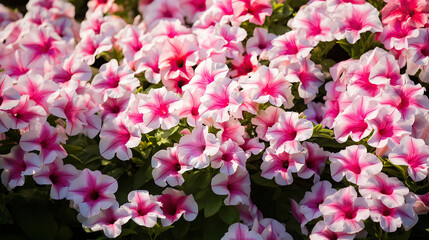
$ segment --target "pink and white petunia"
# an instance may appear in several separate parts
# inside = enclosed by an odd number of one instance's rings
[[[116,201],[116,203],[106,209],[101,210],[98,214],[91,216],[86,219],[82,219],[82,216],[77,218],[82,220],[82,226],[89,228],[93,231],[103,230],[104,234],[109,238],[114,238],[118,237],[121,233],[121,226],[128,222],[131,217],[131,210],[123,206],[119,207],[119,205]]]
[[[92,31],[88,31],[87,33],[86,31],[80,42],[76,45],[75,52],[79,58],[80,58],[84,61],[89,65],[92,65],[95,61],[96,56],[105,51],[109,51],[112,47],[111,37],[96,37],[94,32]]]
[[[342,4],[337,7],[333,16],[332,29],[331,27],[332,32],[337,40],[342,40],[340,39],[346,38],[349,43],[353,44],[360,39],[360,34],[364,32],[370,31],[374,33],[382,31],[382,25],[381,21],[378,17],[379,13],[377,9],[369,3],[356,5],[351,3]]]
[[[229,58],[236,59],[240,57],[244,51],[243,43],[242,42],[245,38],[247,34],[247,33],[243,28],[236,26],[230,26],[229,24],[219,23],[215,25],[214,34],[221,36],[225,41],[226,43],[223,45],[222,50],[225,54],[225,56]]]
[[[368,153],[366,147],[362,145],[353,145],[347,147],[343,150],[337,153],[333,153],[328,157],[331,162],[330,167],[332,179],[339,183],[345,175],[348,181],[355,184],[359,185],[365,182],[370,178],[382,171],[382,164],[378,157],[370,153]]]
[[[237,205],[240,203],[247,205],[250,203],[250,190],[251,190],[250,186],[251,182],[250,181],[250,177],[248,171],[244,168],[237,168],[236,172],[232,175],[228,176],[222,173],[220,173],[214,176],[211,181],[211,186],[214,193],[218,195],[228,195],[224,202],[225,205]]]
[[[57,200],[65,198],[67,196],[69,187],[71,182],[79,175],[79,172],[73,165],[69,164],[64,165],[61,159],[57,158],[55,161],[49,164],[42,166],[40,170],[33,175],[35,182],[41,185],[51,185],[50,198]]]
[[[272,240],[276,239],[283,240],[291,240],[293,239],[291,235],[290,234],[286,232],[286,229],[284,225],[276,220],[271,218],[265,218],[260,220],[256,218],[252,227],[252,230],[260,234],[261,234],[262,239],[267,240]]]
[[[34,150],[39,151],[39,156],[43,163],[44,164],[48,164],[53,162],[57,157],[62,159],[66,157],[67,153],[61,144],[65,144],[67,137],[63,128],[59,126],[55,128],[51,126],[47,122],[43,124],[36,122],[30,125],[30,129],[21,136],[20,142],[20,146],[23,150],[28,151],[32,151]]]
[[[302,144],[306,151],[304,151],[305,157],[305,162],[301,169],[298,172],[298,176],[302,178],[307,179],[314,175],[314,180],[317,182],[325,166],[326,161],[330,153],[326,151],[323,150],[317,143],[305,142]]]
[[[273,47],[271,41],[277,36],[274,34],[270,33],[269,34],[267,29],[263,28],[257,28],[259,27],[255,28],[253,33],[253,37],[249,38],[246,43],[246,51],[247,53],[251,53],[255,52],[259,57],[259,59],[268,59],[268,50],[272,48]]]
[[[395,146],[392,150],[388,155],[390,162],[396,165],[404,165],[408,167],[408,173],[411,178],[416,182],[421,181],[427,177],[429,164],[429,150],[424,140],[406,136],[401,139],[401,140],[399,145]]]
[[[365,199],[361,197],[357,197],[357,193],[353,187],[351,186],[339,190],[335,193],[331,195],[326,197],[324,202],[319,206],[319,210],[322,212],[324,221],[329,229],[334,232],[341,232],[351,234],[357,233],[363,229],[364,229],[364,225],[363,220],[365,220],[369,217],[370,213],[367,203]]]
[[[0,169],[3,169],[1,176],[1,180],[4,186],[9,190],[10,190],[18,186],[23,186],[25,179],[25,175],[32,175],[36,173],[41,167],[42,163],[39,157],[34,153],[30,153],[26,152],[18,146],[14,146],[9,154],[4,155],[0,155]]]
[[[229,69],[227,65],[223,63],[213,62],[212,58],[209,58],[199,63],[195,70],[195,74],[192,78],[188,84],[183,87],[183,90],[189,90],[193,92],[200,90],[204,93],[208,85],[214,81],[219,80],[226,77]]]
[[[0,74],[0,111],[4,110],[8,110],[18,105],[20,101],[20,97],[21,97],[18,91],[14,88],[13,87],[14,83],[12,78],[11,78],[6,74]]]
[[[138,128],[133,125],[129,123],[121,117],[118,117],[113,119],[109,118],[107,122],[105,120],[100,132],[100,140],[99,147],[101,156],[107,159],[111,159],[116,155],[121,160],[128,160],[132,157],[132,153],[131,148],[138,146],[141,140],[141,135]]]
[[[418,217],[411,204],[403,204],[394,208],[390,208],[383,204],[383,202],[377,199],[368,200],[371,219],[375,222],[379,222],[382,229],[387,232],[394,232],[403,225],[405,230],[407,231],[413,227],[418,221]]]
[[[304,153],[300,152],[296,153],[288,153],[286,152],[276,153],[276,149],[268,148],[265,152],[262,158],[263,161],[260,167],[262,171],[261,176],[265,178],[270,179],[275,178],[275,182],[280,185],[289,185],[293,182],[293,178],[292,173],[297,173],[302,167],[304,165],[305,159]]]
[[[182,106],[179,108],[178,113],[180,118],[184,118],[186,117],[187,122],[190,126],[195,127],[202,124],[202,122],[200,118],[200,115],[198,110],[201,103],[200,99],[202,95],[202,92],[198,90],[194,91],[188,90],[190,91],[186,91],[183,93],[182,102]]]
[[[265,144],[262,142],[260,142],[258,137],[250,138],[246,132],[244,138],[244,143],[240,145],[240,149],[241,147],[245,153],[247,159],[252,155],[257,155],[265,149]]]
[[[165,150],[161,150],[154,154],[151,161],[153,169],[152,173],[155,183],[159,186],[164,187],[168,184],[173,187],[178,185],[182,185],[184,181],[182,174],[186,171],[191,170],[194,166],[189,165],[182,159],[178,157],[177,149],[177,145],[174,147],[170,147]]]
[[[169,226],[179,219],[183,214],[185,221],[193,221],[197,217],[198,211],[198,206],[192,195],[187,195],[182,191],[171,188],[166,188],[161,195],[155,196],[157,197],[157,201],[161,202],[161,209],[165,218],[161,219],[162,226]]]
[[[273,106],[269,106],[267,109],[263,110],[260,111],[257,116],[253,117],[251,121],[252,123],[253,124],[257,126],[256,129],[257,136],[261,139],[265,141],[268,141],[266,137],[267,130],[271,127],[276,123],[277,123],[280,116],[282,114],[285,112],[282,108],[278,108]]]
[[[140,5],[139,10],[144,17],[144,21],[148,27],[152,29],[160,20],[171,19],[179,19],[182,23],[184,20],[184,16],[181,10],[179,1],[160,0],[156,0],[147,5]]]
[[[387,3],[381,11],[382,19],[384,24],[391,25],[397,22],[399,22],[404,25],[413,27],[414,28],[422,28],[428,21],[429,14],[427,10],[427,2],[424,0],[398,0],[394,1],[386,1]]]
[[[182,104],[181,98],[178,94],[168,90],[164,87],[157,89],[150,89],[149,93],[143,97],[142,104],[138,107],[139,112],[143,114],[143,121],[147,127],[152,129],[156,129],[160,127],[164,130],[170,129],[178,124],[180,120],[176,110],[178,110]]]
[[[303,113],[306,117],[306,119],[311,121],[316,125],[321,124],[326,111],[326,108],[324,103],[317,103],[312,101],[307,103],[307,109],[303,111]]]
[[[77,206],[79,211],[82,216],[88,218],[99,214],[101,210],[105,210],[117,203],[114,193],[118,190],[118,184],[116,180],[112,177],[107,175],[103,175],[100,171],[92,171],[86,168],[85,168],[76,179],[71,182],[68,193],[65,199],[72,200],[75,206]]]
[[[58,84],[61,84],[61,86],[69,86],[73,84],[77,84],[81,81],[86,82],[91,79],[92,75],[91,69],[87,63],[79,60],[76,54],[72,54],[63,60],[62,65],[55,65],[51,71],[47,73],[47,78]]]
[[[287,60],[302,59],[308,56],[313,47],[304,36],[296,31],[289,31],[283,35],[279,36],[272,41],[273,47],[268,52],[268,57],[270,61],[276,60]]]
[[[311,122],[303,118],[299,118],[299,114],[295,112],[283,112],[279,117],[279,121],[267,130],[266,137],[270,142],[271,147],[274,149],[277,154],[284,152],[291,153],[296,153],[300,152],[304,150],[300,142],[308,139],[312,136],[313,132],[313,126]]]
[[[308,221],[303,213],[302,213],[299,205],[294,199],[290,198],[291,208],[291,213],[293,217],[297,220],[300,225],[301,234],[308,235],[308,230],[306,226],[305,226],[308,222]]]
[[[336,190],[332,188],[332,184],[328,181],[321,181],[312,186],[311,192],[306,192],[304,198],[299,202],[300,207],[300,211],[305,217],[308,222],[319,217],[323,215],[322,214],[319,209],[320,204],[322,204],[327,196],[334,194]]]
[[[342,232],[336,232],[332,231],[329,229],[324,221],[319,221],[313,228],[311,233],[309,237],[310,239],[311,240],[351,240],[355,239],[356,234],[349,234]]]
[[[220,144],[219,152],[210,158],[212,168],[220,168],[220,172],[228,176],[229,176],[235,173],[239,167],[244,169],[246,168],[245,164],[247,159],[245,154],[243,150],[239,147],[237,143],[230,139]]]
[[[141,58],[136,60],[134,64],[135,72],[136,73],[144,72],[145,79],[150,83],[156,84],[160,82],[161,78],[160,69],[158,64],[160,56],[162,52],[162,49],[163,45],[161,44],[152,44],[150,49],[144,51]]]
[[[157,218],[164,218],[161,208],[162,204],[154,196],[150,195],[148,191],[144,190],[137,190],[131,191],[128,195],[128,199],[129,203],[122,205],[131,210],[131,216],[133,221],[140,226],[144,226],[149,228],[154,227],[157,221]]]
[[[5,111],[9,114],[10,118],[10,128],[15,129],[23,129],[29,126],[30,122],[37,122],[44,123],[47,118],[47,114],[43,107],[38,105],[32,100],[30,100],[28,95],[25,95],[20,98],[18,105],[10,109]]]
[[[199,108],[199,112],[202,118],[207,118],[212,117],[215,122],[223,122],[227,121],[230,117],[230,113],[235,113],[243,102],[243,97],[241,93],[238,89],[238,83],[230,78],[224,78],[214,81],[208,85],[205,94],[201,98],[201,104]]]
[[[235,223],[230,226],[229,225],[228,232],[220,239],[223,240],[263,240],[262,236],[258,233],[252,230],[249,230],[249,227],[241,223]]]
[[[214,127],[218,129],[220,129],[220,131],[218,131],[216,135],[218,139],[220,139],[222,143],[226,142],[230,139],[239,145],[243,144],[245,140],[244,141],[245,130],[245,126],[242,126],[240,122],[236,119],[230,118],[228,121],[220,123],[216,122],[214,123]]]
[[[381,200],[384,205],[390,208],[398,207],[404,204],[405,196],[409,193],[409,189],[399,180],[395,177],[388,177],[384,172],[380,172],[359,185],[359,192],[364,198]]]
[[[270,68],[265,66],[261,66],[251,77],[246,79],[240,80],[240,84],[243,89],[250,91],[251,100],[258,103],[265,103],[269,101],[272,104],[279,107],[284,103],[289,106],[292,102],[293,98],[291,91],[292,86],[283,73],[280,73],[278,69]]]
[[[101,116],[103,120],[104,121],[109,118],[114,118],[118,117],[121,113],[125,112],[127,108],[131,98],[130,96],[134,93],[127,92],[126,94],[121,97],[117,98],[113,98],[107,97],[101,105],[100,103]]]
[[[232,0],[232,7],[234,11],[234,16],[238,22],[243,22],[249,19],[249,22],[258,25],[262,25],[265,21],[266,16],[270,16],[273,10],[271,4],[269,0]]]
[[[220,143],[218,139],[211,133],[208,132],[208,127],[204,126],[200,126],[194,128],[191,134],[183,136],[180,140],[177,149],[179,158],[183,159],[187,164],[191,165],[196,168],[201,169],[207,167],[210,163],[209,157],[213,156],[219,151]]]

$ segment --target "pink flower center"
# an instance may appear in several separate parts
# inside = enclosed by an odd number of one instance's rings
[[[3,99],[0,95],[0,106],[1,106],[3,102]]]
[[[89,193],[89,198],[90,200],[95,201],[99,198],[99,192],[95,190],[91,190],[93,191]]]
[[[350,29],[355,30],[357,31],[362,29],[362,21],[361,23],[360,19],[354,17],[352,18],[351,18],[347,20],[348,26]]]
[[[351,206],[350,207],[348,203],[345,207],[344,205],[345,209],[344,214],[345,218],[350,219],[354,219],[356,217],[357,213]]]
[[[49,177],[50,181],[51,179],[52,185],[54,185],[59,182],[59,176],[58,176],[55,174],[51,174]]]
[[[193,109],[192,107],[191,114],[194,116],[198,116],[199,114],[198,107],[194,107]]]
[[[139,206],[138,210],[137,211],[138,215],[141,216],[146,216],[148,212],[148,209],[144,206]]]
[[[179,171],[181,170],[181,165],[179,163],[175,163],[174,165],[173,163],[173,169],[178,172]]]
[[[390,216],[392,213],[392,209],[388,208],[389,207],[384,207],[383,212],[382,210],[382,215],[385,216]]]
[[[284,169],[288,169],[289,165],[289,161],[287,161],[283,162],[283,165],[282,165]]]

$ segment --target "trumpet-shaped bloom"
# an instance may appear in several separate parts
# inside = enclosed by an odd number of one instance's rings
[[[253,117],[251,121],[252,123],[253,124],[257,126],[256,129],[257,136],[261,139],[265,141],[268,141],[266,137],[267,130],[271,127],[276,123],[277,123],[280,116],[282,114],[285,112],[282,108],[278,108],[273,106],[269,106],[266,110],[261,110],[257,116]]]
[[[327,196],[334,194],[336,190],[332,188],[332,184],[328,181],[321,181],[312,186],[311,192],[306,192],[304,198],[299,202],[300,207],[300,211],[305,217],[308,222],[319,217],[323,215],[322,214],[319,209],[320,204],[322,204]]]
[[[384,23],[388,25],[392,25],[397,22],[398,22],[406,26],[411,26],[414,28],[420,28],[424,26],[424,25],[428,23],[428,19],[427,2],[423,0],[398,0],[396,1],[388,1],[381,11],[382,19]]]
[[[220,139],[222,143],[226,142],[230,139],[239,145],[244,144],[245,127],[241,125],[241,124],[238,120],[231,118],[228,121],[220,123],[214,122],[214,126],[220,130],[216,135],[218,139]]]
[[[9,154],[4,155],[0,155],[0,169],[3,169],[1,176],[1,180],[4,186],[9,190],[10,190],[18,186],[23,186],[25,179],[25,175],[32,175],[38,171],[41,167],[42,163],[39,157],[34,153],[28,153],[26,152],[18,146],[14,146]]]
[[[218,152],[220,145],[219,140],[212,134],[208,132],[208,128],[203,126],[194,128],[191,134],[183,136],[180,140],[177,146],[178,156],[182,159],[188,164],[194,167],[199,169],[204,168],[208,166],[210,162],[209,157],[214,155]]]
[[[87,218],[94,216],[100,213],[101,210],[105,210],[117,203],[114,193],[118,190],[118,183],[114,178],[107,175],[103,175],[100,171],[92,171],[85,168],[80,174],[77,178],[70,183],[69,191],[66,197],[68,200],[72,200],[74,204],[78,206],[79,211],[81,215]]]
[[[223,63],[213,62],[212,58],[209,58],[199,63],[195,70],[195,74],[192,78],[188,84],[183,87],[183,90],[189,90],[193,92],[200,90],[204,93],[208,85],[214,81],[219,80],[226,77],[228,70],[229,70],[227,65]]]
[[[79,171],[72,165],[68,164],[64,165],[61,159],[57,158],[55,161],[49,164],[42,166],[40,170],[33,175],[33,179],[34,179],[36,183],[43,185],[51,185],[50,198],[57,200],[65,198],[67,196],[69,187],[71,182],[79,175]]]
[[[113,119],[109,119],[109,121],[105,121],[101,129],[100,134],[100,141],[99,145],[100,153],[104,158],[108,159],[112,159],[115,155],[121,160],[127,160],[132,157],[132,153],[131,148],[138,146],[141,140],[141,136],[139,130],[134,126],[130,124],[120,117],[118,117]]]
[[[313,126],[311,122],[305,119],[299,117],[298,113],[294,112],[283,112],[279,117],[279,121],[267,130],[266,137],[270,142],[271,147],[274,149],[277,154],[284,152],[291,153],[297,153],[303,151],[304,149],[299,141],[303,141],[310,138],[313,133]]]
[[[270,179],[275,178],[276,183],[283,186],[285,185],[289,185],[293,182],[293,178],[292,173],[298,172],[302,167],[304,165],[305,159],[304,153],[299,152],[297,153],[292,153],[282,152],[277,154],[276,151],[269,147],[265,152],[263,156],[263,161],[260,167],[262,171],[261,176],[265,178]]]
[[[296,31],[289,31],[283,35],[279,36],[272,41],[273,47],[268,53],[269,60],[272,61],[278,58],[284,60],[302,59],[308,56],[313,47],[304,36]]]
[[[277,36],[274,34],[270,33],[269,34],[267,29],[263,28],[257,28],[259,27],[255,28],[253,33],[253,37],[249,38],[246,43],[246,52],[249,53],[256,53],[259,57],[259,59],[268,59],[268,50],[272,48],[272,40]]]
[[[164,130],[170,129],[175,126],[179,123],[179,117],[176,110],[177,110],[181,107],[182,103],[180,96],[176,93],[169,91],[164,87],[157,89],[151,89],[148,94],[143,97],[142,105],[138,107],[139,112],[143,114],[143,121],[148,128],[156,129],[160,127]]]
[[[117,98],[113,98],[107,97],[104,101],[100,106],[102,119],[104,121],[109,118],[114,118],[118,117],[123,111],[124,113],[127,108],[130,100],[130,95],[132,95],[132,93],[127,92],[129,93],[127,93],[121,97]]]
[[[228,232],[220,239],[223,240],[263,240],[262,236],[258,233],[252,230],[249,230],[249,227],[241,223],[235,223],[230,226],[229,225]]]
[[[388,177],[384,172],[380,172],[359,185],[359,192],[364,198],[381,200],[383,204],[387,207],[392,208],[398,207],[404,204],[404,197],[409,193],[409,189],[399,180],[395,177]]]
[[[162,226],[168,226],[177,221],[183,214],[185,221],[193,221],[197,217],[198,211],[198,206],[192,195],[187,195],[182,191],[171,188],[166,188],[162,193],[162,195],[157,196],[157,200],[162,203],[161,209],[165,218],[161,219]]]
[[[382,229],[387,232],[394,232],[403,225],[405,230],[407,231],[417,223],[418,217],[411,204],[403,204],[394,208],[390,208],[383,204],[383,202],[377,199],[373,199],[368,201],[370,206],[369,207],[371,219],[375,222],[379,222]]]
[[[247,205],[249,204],[250,194],[251,189],[250,186],[251,183],[249,174],[246,169],[237,168],[236,172],[232,175],[228,176],[222,173],[217,174],[212,178],[211,185],[213,192],[218,195],[228,195],[224,202],[225,205],[237,205],[240,203]]]
[[[18,91],[12,87],[13,85],[13,79],[11,78],[6,74],[1,74],[0,77],[0,111],[3,110],[8,110],[18,105],[20,101],[20,97],[21,97]]]
[[[321,204],[319,208],[323,215],[324,221],[329,229],[334,232],[342,232],[350,234],[356,233],[364,229],[364,225],[363,220],[366,220],[369,216],[370,212],[369,211],[368,205],[365,199],[361,197],[357,197],[355,189],[351,186],[338,190],[336,193],[326,197],[325,201]]]
[[[178,157],[177,149],[177,145],[171,148],[170,147],[165,150],[161,150],[154,154],[152,158],[152,167],[154,168],[152,172],[153,177],[156,184],[162,187],[167,186],[167,182],[171,186],[183,185],[184,180],[182,174],[186,171],[191,170],[193,167],[189,165],[184,161]]]
[[[30,125],[30,130],[26,132],[21,136],[20,143],[21,148],[26,151],[32,151],[34,150],[39,151],[39,156],[43,163],[46,164],[52,163],[57,157],[62,159],[66,157],[67,153],[61,144],[65,144],[67,138],[64,131],[60,126],[56,128],[49,125],[49,123],[42,124],[38,122],[33,123],[35,124]]]
[[[279,239],[284,240],[291,240],[293,239],[291,235],[290,234],[286,232],[286,229],[284,225],[274,219],[270,218],[265,218],[260,220],[256,218],[252,227],[252,230],[260,234],[261,234],[262,239],[267,240],[275,240]]]
[[[54,94],[58,89],[58,85],[51,81],[45,81],[41,75],[36,74],[32,72],[26,74],[19,77],[17,83],[14,87],[22,95],[20,96],[26,95],[38,105],[42,106],[47,112],[49,104],[48,101],[50,96]]]
[[[45,123],[47,116],[46,111],[40,106],[35,104],[34,100],[30,100],[28,95],[26,95],[21,97],[18,105],[9,110],[6,110],[10,117],[10,128],[15,129],[23,129],[27,127],[32,122],[38,122]]]
[[[106,236],[110,238],[114,238],[118,237],[121,233],[121,226],[128,222],[131,217],[131,210],[123,206],[119,207],[119,203],[116,203],[106,209],[101,210],[98,214],[87,218],[82,221],[82,225],[89,228],[93,231],[97,231],[102,230]]]
[[[229,78],[225,78],[215,81],[208,85],[205,94],[201,98],[201,104],[199,108],[199,112],[202,117],[207,118],[212,117],[215,122],[224,122],[231,118],[229,114],[237,111],[243,101],[243,97],[241,93],[238,89],[238,83]]]
[[[240,149],[241,147],[245,153],[247,159],[252,155],[257,155],[262,151],[265,149],[265,144],[261,142],[260,142],[258,137],[250,138],[247,133],[246,133],[244,137],[244,143],[240,145]]]
[[[81,81],[85,82],[90,80],[92,76],[91,69],[87,63],[79,60],[76,54],[72,54],[64,60],[62,65],[56,65],[48,74],[48,78],[55,82],[55,83],[60,84],[63,86],[67,86],[71,84],[77,84]]]
[[[315,175],[315,180],[319,179],[320,175],[322,172],[324,168],[327,159],[329,155],[329,152],[325,151],[317,144],[316,143],[304,142],[303,147],[307,150],[304,152],[305,156],[305,163],[299,171],[298,176],[302,178],[307,179],[314,175]]]
[[[389,160],[394,164],[399,165],[403,165],[408,166],[408,172],[410,176],[413,180],[417,182],[422,180],[427,177],[428,172],[429,160],[429,150],[425,144],[424,140],[407,136],[402,138],[399,145],[395,146],[389,154]]]
[[[313,227],[312,232],[309,236],[310,240],[351,240],[355,239],[356,234],[349,234],[342,232],[334,232],[329,229],[324,221],[320,221]]]
[[[220,144],[219,152],[210,158],[212,168],[220,168],[220,172],[229,176],[235,173],[238,167],[245,169],[246,168],[245,164],[247,159],[245,154],[243,150],[239,147],[237,143],[230,139],[221,145]]]
[[[370,178],[378,173],[382,170],[382,164],[380,160],[374,154],[368,153],[366,148],[362,145],[352,145],[341,151],[337,153],[334,153],[329,156],[331,173],[333,179],[338,182],[342,180],[345,175],[348,181],[359,185],[365,182]]]
[[[247,34],[247,33],[243,28],[236,26],[231,26],[228,24],[218,23],[220,24],[215,25],[214,34],[216,34],[220,36],[224,39],[226,43],[223,46],[222,51],[224,51],[226,57],[233,58],[231,59],[236,59],[240,57],[244,51],[243,45],[242,42],[245,38]]]
[[[234,17],[237,18],[237,21],[243,22],[247,20],[252,23],[258,25],[262,25],[265,21],[265,17],[271,15],[273,10],[271,4],[269,0],[232,0],[232,7],[234,11]]]
[[[124,206],[131,210],[131,215],[132,219],[136,224],[150,228],[154,226],[157,222],[157,218],[164,218],[161,208],[162,204],[154,196],[150,195],[148,191],[144,190],[137,190],[131,191],[128,195],[128,199],[129,203],[124,204]]]
[[[186,117],[187,121],[187,122],[190,126],[195,127],[202,124],[198,110],[201,103],[200,99],[202,95],[201,91],[198,90],[194,91],[188,90],[190,91],[185,91],[182,98],[182,103],[183,103],[181,107],[178,111],[179,117],[182,118]]]
[[[272,68],[269,68],[265,66],[261,66],[250,78],[240,81],[240,85],[244,90],[248,89],[252,100],[258,103],[265,103],[269,101],[272,104],[279,107],[284,103],[289,102],[284,105],[291,105],[293,97],[291,91],[292,84],[287,80],[285,76],[276,69]]]
[[[92,31],[87,31],[89,32],[85,32],[84,36],[83,36],[81,41],[76,45],[76,49],[75,51],[78,56],[79,57],[89,65],[92,65],[95,61],[95,57],[101,53],[105,51],[109,51],[112,47],[111,37],[96,37],[94,32]]]

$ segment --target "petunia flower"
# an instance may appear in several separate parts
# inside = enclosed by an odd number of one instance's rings
[[[13,146],[9,154],[4,155],[0,155],[0,169],[3,169],[1,176],[2,183],[9,190],[10,190],[18,186],[23,186],[25,179],[25,175],[32,175],[39,171],[42,163],[39,157],[34,153],[30,153],[26,152],[18,146]]]
[[[96,56],[105,51],[109,51],[112,48],[111,37],[96,37],[94,32],[93,31],[89,31],[84,34],[84,35],[81,40],[76,46],[75,51],[78,57],[82,59],[84,61],[89,65],[90,65],[94,64]]]
[[[220,129],[220,131],[218,131],[216,135],[218,139],[220,139],[222,143],[226,142],[230,139],[239,145],[244,143],[245,127],[241,125],[241,123],[236,119],[230,118],[228,121],[220,123],[216,122],[214,123],[214,127],[218,129]]]
[[[161,208],[162,204],[154,196],[150,195],[148,191],[144,190],[133,190],[128,195],[128,199],[129,203],[124,204],[123,206],[131,210],[131,215],[132,219],[136,224],[150,228],[154,226],[157,222],[157,218],[164,218]]]
[[[6,74],[2,73],[4,74],[0,74],[0,111],[5,110],[9,110],[14,107],[18,105],[21,97],[18,91],[14,88],[13,87],[14,83],[12,78],[11,78]]]
[[[247,169],[237,168],[236,172],[232,175],[228,176],[222,173],[220,173],[214,176],[211,181],[211,186],[214,193],[218,195],[228,195],[224,202],[225,205],[236,205],[240,203],[248,205],[250,197],[250,177]]]
[[[37,122],[44,123],[47,118],[47,114],[43,107],[38,105],[32,100],[30,100],[28,95],[25,95],[20,98],[18,105],[10,109],[5,111],[9,114],[10,118],[10,128],[15,129],[23,129],[29,126],[30,122]]]
[[[314,180],[317,182],[325,166],[326,161],[330,153],[326,151],[323,150],[317,143],[305,142],[302,144],[306,151],[304,151],[305,157],[305,163],[302,167],[298,172],[297,175],[302,178],[307,179],[314,175]]]
[[[255,52],[259,57],[259,59],[268,59],[268,50],[272,48],[272,40],[277,36],[274,34],[270,33],[269,34],[267,29],[263,28],[257,28],[259,27],[255,28],[253,33],[253,37],[249,38],[246,43],[246,51],[247,53],[251,53]]]
[[[302,213],[299,205],[294,199],[290,198],[291,206],[291,213],[292,215],[300,225],[301,234],[308,235],[308,230],[306,226],[305,226],[308,222],[308,221],[303,213]]]
[[[144,21],[151,30],[160,20],[171,19],[178,19],[182,22],[184,21],[184,17],[183,13],[180,8],[180,1],[158,0],[157,1],[153,1],[149,4],[145,6],[140,4],[139,10],[144,17]]]
[[[357,194],[355,190],[352,186],[350,186],[339,190],[335,193],[331,195],[326,197],[324,202],[319,206],[319,210],[322,212],[324,221],[327,225],[328,229],[334,232],[341,232],[351,234],[357,233],[363,229],[364,229],[364,225],[363,220],[365,220],[369,217],[370,213],[367,203],[365,199],[361,197],[357,197]]]
[[[42,166],[40,170],[33,175],[35,182],[41,185],[51,185],[50,198],[57,200],[65,198],[67,196],[69,187],[71,182],[79,175],[79,171],[72,165],[68,164],[64,165],[63,161],[59,157],[55,161],[49,164]]]
[[[162,52],[162,49],[163,45],[161,44],[152,44],[150,49],[148,49],[142,53],[142,57],[136,60],[134,64],[135,72],[136,73],[144,72],[145,79],[150,83],[156,84],[160,82],[161,78],[160,69],[158,64],[160,56]]]
[[[242,55],[243,51],[244,53],[244,48],[242,42],[245,38],[247,34],[247,33],[243,28],[236,26],[230,26],[229,24],[219,23],[215,25],[214,34],[216,34],[222,37],[226,42],[223,46],[222,51],[226,52],[225,53],[225,56],[229,58],[235,59]]]
[[[261,234],[262,239],[267,240],[277,239],[286,240],[291,240],[293,239],[291,235],[290,234],[286,232],[286,230],[285,226],[276,220],[271,218],[266,218],[259,220],[257,219],[256,218],[252,227],[252,230],[260,234]]]
[[[208,85],[214,81],[219,80],[226,77],[228,70],[229,70],[226,64],[214,62],[211,58],[209,58],[199,63],[195,70],[195,74],[187,85],[183,86],[183,90],[189,90],[193,92],[200,90],[204,93]]]
[[[304,149],[300,142],[310,138],[313,133],[313,126],[311,122],[305,119],[299,117],[298,113],[294,112],[284,112],[279,116],[279,120],[272,127],[268,128],[266,135],[267,140],[269,140],[271,146],[277,154],[284,152],[291,153],[296,153],[300,152]]]
[[[244,138],[244,143],[239,146],[244,150],[247,160],[251,155],[257,155],[262,151],[265,149],[265,144],[262,142],[260,142],[258,137],[250,138],[247,133],[245,133]]]
[[[230,139],[220,144],[219,152],[210,158],[212,168],[220,168],[220,172],[228,176],[229,176],[235,173],[239,167],[244,169],[246,168],[245,164],[247,159],[245,154],[243,150],[239,147],[237,143]]]
[[[128,106],[130,100],[130,96],[134,93],[128,92],[121,97],[117,98],[112,98],[108,97],[100,104],[101,116],[103,120],[104,121],[109,118],[114,118],[118,117],[121,113],[125,112]]]
[[[269,0],[232,0],[232,7],[234,11],[234,16],[237,21],[243,22],[247,20],[251,23],[258,25],[262,25],[265,21],[266,16],[270,16],[273,10],[271,4]]]
[[[404,25],[408,26],[412,26],[414,28],[420,28],[424,26],[428,21],[427,3],[423,0],[397,0],[395,1],[387,1],[387,4],[382,8],[381,12],[383,23],[388,25],[392,25],[397,22],[399,22]]]
[[[245,225],[241,223],[235,223],[230,226],[229,225],[228,232],[220,239],[223,240],[263,240],[262,236],[258,233],[252,230],[248,230],[250,229]]]
[[[165,218],[161,219],[162,226],[169,226],[179,219],[182,215],[186,221],[193,221],[197,217],[198,211],[198,206],[194,199],[193,195],[187,195],[182,191],[171,188],[166,188],[161,195],[156,196],[158,201],[162,203],[161,209]]]
[[[65,199],[72,200],[77,207],[79,211],[82,216],[88,218],[99,214],[101,210],[105,210],[111,207],[116,203],[116,199],[114,194],[118,188],[118,183],[114,178],[107,175],[103,175],[100,171],[92,171],[86,168],[81,173],[77,178],[70,183],[69,191]]]
[[[78,61],[76,54],[71,54],[63,61],[62,65],[55,65],[51,71],[47,73],[47,78],[58,84],[61,84],[61,86],[69,86],[72,84],[77,84],[81,81],[86,82],[90,80],[92,76],[91,69],[87,63],[82,61]]]
[[[290,31],[280,36],[279,36],[272,41],[273,47],[268,52],[268,57],[270,61],[277,60],[283,60],[302,59],[308,56],[313,47],[304,36],[296,31]]]
[[[161,150],[154,154],[151,161],[153,169],[152,173],[155,183],[159,186],[163,187],[167,186],[167,182],[171,186],[183,185],[184,179],[182,175],[185,171],[191,170],[194,166],[189,165],[184,161],[178,157],[177,149],[177,145],[173,147],[169,147],[165,150]]]
[[[356,234],[348,234],[344,232],[336,232],[332,231],[329,229],[324,221],[320,221],[316,223],[316,224],[313,228],[311,233],[309,237],[310,239],[311,240],[334,240],[332,239],[341,240],[351,240],[355,239]]]
[[[336,193],[336,190],[332,188],[332,184],[328,181],[322,181],[317,183],[311,187],[311,192],[306,192],[304,198],[299,202],[300,207],[300,211],[305,217],[308,222],[319,217],[323,215],[322,214],[319,209],[320,204],[322,204],[326,197]]]
[[[267,109],[263,110],[260,111],[257,116],[253,117],[251,120],[252,124],[257,125],[256,130],[257,136],[261,139],[265,141],[268,141],[266,137],[267,130],[271,127],[276,123],[277,123],[280,116],[282,114],[285,112],[282,108],[278,108],[273,106],[269,106]]]

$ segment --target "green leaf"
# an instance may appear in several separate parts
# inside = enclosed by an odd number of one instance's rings
[[[64,148],[68,154],[72,154],[81,153],[84,148],[80,146],[68,144],[66,144],[62,146],[64,147]]]
[[[153,178],[152,175],[152,169],[148,167],[142,167],[138,169],[134,176],[133,188],[136,189],[138,189]]]
[[[232,224],[237,222],[240,220],[239,215],[238,209],[234,206],[222,206],[218,214],[222,221],[223,221],[229,225],[233,225]]]
[[[205,195],[204,200],[204,217],[206,217],[207,218],[212,216],[218,212],[222,205],[223,197],[219,195],[214,194],[211,190],[208,190],[205,192],[209,192]]]
[[[260,172],[258,172],[256,173],[251,175],[251,180],[257,184],[266,187],[272,187],[276,188],[280,186],[273,181],[274,180],[269,180],[265,178],[262,177]]]

